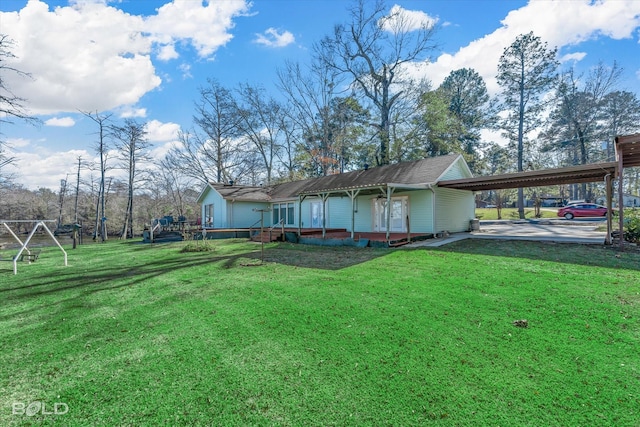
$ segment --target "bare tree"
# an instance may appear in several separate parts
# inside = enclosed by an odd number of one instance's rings
[[[546,42],[531,33],[519,35],[513,43],[505,49],[499,61],[497,80],[502,89],[503,100],[502,109],[508,112],[508,116],[500,122],[500,126],[510,141],[515,141],[517,154],[517,171],[524,171],[524,143],[527,134],[541,125],[541,119],[540,115],[546,104],[543,97],[551,87],[555,80],[558,63],[556,59],[557,48],[549,49]],[[518,191],[518,210],[520,218],[524,220],[524,193],[522,187]]]
[[[134,193],[141,175],[140,163],[148,159],[148,150],[150,145],[146,137],[146,124],[139,123],[132,119],[127,119],[123,126],[112,126],[111,131],[117,141],[116,146],[120,151],[121,167],[128,173],[127,186],[127,206],[124,215],[121,238],[125,239],[134,237],[133,225],[134,203]]]
[[[105,204],[105,180],[107,153],[108,147],[106,139],[108,130],[108,122],[112,114],[101,114],[96,111],[95,113],[89,112],[81,112],[87,117],[94,121],[98,126],[98,140],[96,144],[96,150],[99,154],[100,162],[99,166],[100,170],[100,183],[98,191],[98,198],[96,208],[96,218],[94,232],[94,239],[100,234],[102,243],[107,240],[107,236]]]
[[[30,78],[30,74],[21,71],[10,65],[10,60],[17,58],[11,51],[16,44],[8,35],[0,34],[0,178],[3,178],[2,169],[6,166],[13,163],[15,158],[10,155],[7,150],[7,143],[3,141],[1,131],[3,123],[12,123],[12,119],[16,119],[25,120],[32,123],[38,123],[37,119],[29,115],[25,106],[26,100],[12,92],[7,83],[5,75],[13,73],[26,78]],[[6,180],[9,177],[4,174]]]
[[[266,174],[266,185],[270,184],[272,180],[272,174],[274,166],[274,162],[277,158],[280,147],[282,106],[274,99],[266,96],[264,88],[247,84],[241,84],[238,89],[239,103],[238,114],[241,120],[240,128],[244,137],[249,141],[261,160],[263,170]]]
[[[401,8],[395,6],[390,13],[386,13],[386,6],[381,0],[377,0],[369,11],[368,6],[371,2],[358,0],[351,9],[351,22],[345,25],[336,25],[332,35],[324,38],[316,48],[316,53],[320,60],[341,74],[348,75],[352,82],[351,88],[360,92],[371,104],[376,113],[377,122],[371,124],[376,130],[379,143],[377,160],[380,165],[389,164],[390,132],[392,112],[397,102],[405,94],[401,88],[403,67],[410,62],[426,60],[428,54],[437,47],[433,41],[435,27],[434,22],[422,22],[417,26]]]

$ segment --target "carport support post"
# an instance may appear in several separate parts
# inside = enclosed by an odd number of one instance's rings
[[[620,250],[623,251],[624,249],[624,224],[623,213],[624,209],[623,186],[623,155],[621,151],[618,154],[618,195],[619,227],[619,234],[620,232],[619,242]]]
[[[347,191],[347,195],[350,197],[351,201],[351,236],[352,240],[354,238],[355,218],[355,199],[358,195],[360,191],[361,190],[353,190],[351,191]]]
[[[612,234],[612,184],[611,175],[607,174],[605,177],[606,201],[607,201],[607,233],[605,237],[605,245],[610,246],[612,243],[611,232]]]

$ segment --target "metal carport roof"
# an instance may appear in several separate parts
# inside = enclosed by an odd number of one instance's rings
[[[478,177],[465,179],[449,180],[440,181],[437,183],[438,187],[459,189],[473,191],[547,186],[573,183],[594,182],[604,180],[606,175],[614,176],[616,169],[617,162],[606,162],[553,169],[504,174],[500,175]]]

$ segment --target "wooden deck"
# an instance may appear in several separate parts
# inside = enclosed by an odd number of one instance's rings
[[[394,247],[418,240],[425,240],[432,237],[432,234],[422,233],[400,233],[396,232],[390,233],[388,241],[385,232],[355,232],[352,240],[350,232],[343,228],[326,228],[324,238],[321,228],[290,228],[284,227],[285,236],[282,235],[282,228],[275,228],[271,230],[265,229],[261,236],[259,230],[253,229],[253,233],[259,232],[250,237],[251,229],[206,229],[205,235],[207,239],[240,238],[250,238],[254,241],[259,242],[284,241],[284,240],[315,244],[345,245],[352,244],[359,246],[381,246]],[[203,230],[194,232],[194,237],[202,239]]]

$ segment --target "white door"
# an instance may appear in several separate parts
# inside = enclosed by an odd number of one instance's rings
[[[323,214],[324,216],[323,208],[323,204],[321,201],[319,201],[310,203],[311,215],[311,228],[322,228],[323,224]]]
[[[408,212],[408,198],[406,197],[395,197],[390,200],[390,224],[389,231],[394,232],[406,232],[406,219]],[[387,232],[386,222],[387,218],[386,199],[374,199],[374,231]]]

